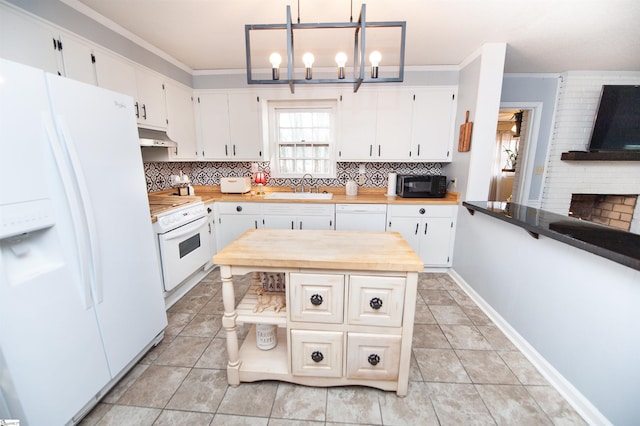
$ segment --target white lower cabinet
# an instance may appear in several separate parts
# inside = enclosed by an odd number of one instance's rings
[[[262,219],[262,205],[259,203],[249,203],[217,202],[213,204],[215,208],[216,226],[215,232],[216,240],[216,244],[218,251],[225,247],[249,229],[256,229],[261,227]]]
[[[335,221],[335,204],[287,203],[270,203],[263,206],[263,227],[267,229],[299,229],[322,230],[333,230]]]
[[[449,267],[452,263],[453,246],[454,240],[457,205],[389,205],[387,212],[387,231],[399,232],[403,237],[418,254],[424,262],[426,267]]]

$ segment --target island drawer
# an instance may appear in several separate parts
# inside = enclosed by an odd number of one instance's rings
[[[344,275],[338,274],[316,274],[290,273],[289,292],[289,308],[291,321],[298,322],[312,322],[338,324],[343,323],[344,313]]]
[[[340,332],[314,331],[308,330],[291,330],[291,342],[292,374],[299,376],[330,377],[342,377],[343,373],[343,348],[344,334]]]
[[[370,276],[362,275],[351,275],[349,279],[348,320],[349,324],[358,325],[368,325],[394,327],[400,327],[402,323],[404,300],[406,279],[402,277]]]
[[[386,335],[362,333],[348,333],[347,352],[347,378],[356,379],[379,380],[396,380],[398,376],[400,360],[401,344],[402,335]]]

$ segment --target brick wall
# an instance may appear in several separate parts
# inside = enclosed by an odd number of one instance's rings
[[[611,195],[589,194],[574,194],[571,200],[569,216],[576,217],[627,231],[631,230],[630,229],[634,212],[637,202],[638,195]]]
[[[597,108],[602,84],[640,84],[640,72],[569,72],[563,75],[559,96],[552,137],[549,150],[541,209],[564,215],[568,214],[572,193],[595,194],[640,194],[640,162],[582,161],[560,161],[561,152],[587,149],[594,118]],[[640,214],[636,210],[631,226],[631,232],[640,233]]]

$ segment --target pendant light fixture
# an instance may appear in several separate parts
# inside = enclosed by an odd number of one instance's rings
[[[261,24],[245,25],[247,76],[247,84],[288,84],[293,94],[295,84],[354,83],[354,93],[358,90],[362,83],[402,82],[404,75],[404,62],[406,27],[406,21],[366,22],[366,5],[362,4],[360,16],[356,23],[351,16],[350,22],[324,23],[300,23],[298,1],[298,18],[297,23],[292,23],[290,6],[286,5],[286,24]],[[341,51],[336,52],[335,59],[337,66],[337,78],[313,78],[313,66],[315,59],[312,51],[306,52],[302,58],[304,65],[304,78],[294,78],[294,32],[316,29],[343,31],[350,28],[353,32],[353,58]],[[374,50],[369,54],[370,77],[365,77],[366,62],[365,57],[367,28],[399,28],[399,42],[397,48],[391,56],[399,57],[398,71],[396,75],[392,70],[396,67],[385,68],[385,74],[393,73],[394,75],[382,77],[380,71],[380,66],[382,62],[382,53],[373,46]],[[257,31],[272,31],[275,30],[286,30],[286,46],[274,46],[270,57],[252,57],[251,46],[251,33]],[[253,77],[254,64],[259,64],[257,68],[264,67],[267,63],[271,63],[271,79],[261,79]],[[280,78],[280,66],[282,62],[281,54],[286,48],[286,77]],[[347,78],[346,67],[349,62],[353,77]]]

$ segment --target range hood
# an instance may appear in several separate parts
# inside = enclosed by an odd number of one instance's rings
[[[169,138],[169,137],[165,131],[154,130],[142,128],[138,128],[139,138],[140,142],[140,146],[145,147],[160,147],[164,148],[173,147],[177,147],[177,143]]]

